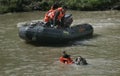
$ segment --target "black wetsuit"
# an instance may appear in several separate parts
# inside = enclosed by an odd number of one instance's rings
[[[60,13],[60,11],[56,10],[55,13],[55,15],[53,19],[53,26],[60,25],[62,28],[64,25],[64,15],[61,19],[61,21],[58,20],[58,17]]]
[[[63,57],[66,58],[70,58],[70,55],[66,54],[64,54]]]

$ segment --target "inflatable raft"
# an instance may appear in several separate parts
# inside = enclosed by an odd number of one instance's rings
[[[75,39],[87,36],[91,36],[93,33],[93,27],[89,24],[81,24],[75,25],[71,27],[68,26],[71,24],[71,20],[73,19],[70,18],[70,14],[69,16],[66,16],[66,20],[64,24],[68,27],[64,28],[58,28],[60,29],[56,28],[47,27],[43,26],[46,24],[44,22],[40,21],[35,22],[33,23],[34,22],[26,23],[22,24],[19,28],[19,37],[26,41],[30,41],[31,43],[31,41],[43,43],[59,43],[68,42]]]

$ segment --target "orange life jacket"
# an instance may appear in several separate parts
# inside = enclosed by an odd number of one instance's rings
[[[54,9],[49,10],[45,15],[44,20],[45,22],[49,22],[51,18],[53,21],[54,15],[55,17],[55,12],[57,11],[61,12],[60,13],[57,19],[60,20],[61,20],[61,19],[64,15],[64,9],[61,7],[60,6],[57,10],[52,10]]]
[[[60,13],[58,17],[58,20],[62,20],[60,19],[65,15],[64,10],[62,7],[60,7],[57,9]]]
[[[51,18],[50,19],[51,12],[55,11],[52,9],[50,9],[45,15],[44,20],[45,22],[49,22]]]
[[[68,64],[73,64],[73,60],[70,58],[68,58],[60,57],[59,60],[61,63]]]

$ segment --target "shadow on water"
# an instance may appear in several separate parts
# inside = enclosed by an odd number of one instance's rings
[[[85,44],[84,41],[87,41],[85,40],[90,41],[92,39],[93,39],[97,38],[101,35],[95,34],[94,35],[80,38],[75,39],[68,42],[52,43],[48,43],[44,42],[41,43],[37,42],[26,42],[26,44],[28,44],[38,47],[42,46],[47,47],[63,47],[74,46],[78,45],[85,46],[89,46],[96,47],[96,45],[89,44]]]

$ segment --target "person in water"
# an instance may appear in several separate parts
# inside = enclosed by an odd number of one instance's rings
[[[63,51],[63,53],[62,57],[65,58],[70,58],[70,54],[69,56],[66,52],[67,51]]]
[[[79,56],[76,58],[74,63],[77,65],[87,65],[88,64],[85,58],[84,58],[80,56]]]
[[[70,64],[83,65],[87,65],[88,64],[85,58],[81,57],[83,56],[79,56],[75,59],[74,63],[71,57],[69,57],[71,56],[67,54],[66,51],[63,51],[62,54],[63,54],[60,58],[59,60],[61,60],[59,61],[65,64]]]
[[[59,61],[65,64],[72,64],[73,62],[73,61],[70,56],[70,55],[67,54],[66,51],[63,51],[62,54],[64,55],[61,56],[59,60],[61,60]]]

